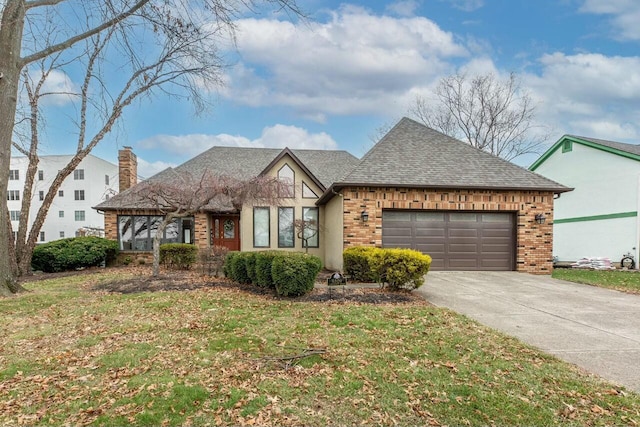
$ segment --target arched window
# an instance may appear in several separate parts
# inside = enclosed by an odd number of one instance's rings
[[[291,198],[295,197],[295,192],[294,188],[295,184],[295,174],[293,170],[286,163],[278,172],[278,180],[280,181],[279,192],[279,197],[284,197]]]

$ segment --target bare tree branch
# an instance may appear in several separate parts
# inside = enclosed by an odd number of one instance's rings
[[[418,96],[410,110],[411,114],[426,125],[443,133],[466,142],[477,148],[508,160],[530,153],[537,153],[548,137],[547,132],[540,132],[540,126],[535,124],[535,107],[529,94],[522,89],[517,76],[512,72],[507,79],[501,80],[492,74],[481,75],[470,77],[464,74],[452,75],[441,80],[431,98]]]

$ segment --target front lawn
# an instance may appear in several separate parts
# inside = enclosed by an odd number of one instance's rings
[[[366,425],[637,425],[640,421],[640,396],[584,374],[580,370],[445,309],[436,308],[416,299],[394,304],[369,304],[340,300],[320,302],[280,299],[228,286],[196,287],[197,277],[189,280],[191,291],[170,291],[115,294],[94,290],[96,285],[128,278],[120,269],[24,284],[31,292],[0,301],[0,425],[78,425],[82,424],[137,425]],[[308,357],[295,356],[316,352]]]
[[[611,270],[593,270],[577,269],[555,268],[552,274],[553,278],[565,280],[578,283],[593,285],[601,287],[614,289],[629,293],[640,294],[640,273],[631,271]]]

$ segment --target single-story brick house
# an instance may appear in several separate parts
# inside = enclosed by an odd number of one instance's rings
[[[320,256],[328,269],[342,270],[342,251],[349,246],[405,247],[420,250],[433,256],[432,268],[440,270],[511,270],[549,275],[552,269],[552,233],[554,196],[571,189],[506,161],[481,151],[404,117],[361,160],[344,151],[214,147],[176,168],[196,175],[207,169],[236,177],[274,176],[293,184],[293,193],[276,206],[244,206],[236,211],[203,211],[174,225],[165,240],[192,243],[204,248],[217,244],[244,251],[271,249],[302,250],[302,240],[296,237],[292,225],[295,218],[317,219],[321,231],[309,243],[309,252]],[[106,237],[120,241],[121,250],[149,254],[153,224],[158,214],[147,209],[134,208],[127,190],[95,207],[104,212]],[[135,170],[135,155],[124,149],[120,154],[121,169]]]

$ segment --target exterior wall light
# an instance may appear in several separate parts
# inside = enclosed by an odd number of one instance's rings
[[[546,219],[546,217],[542,214],[536,214],[535,217],[535,221],[539,224],[544,224]]]
[[[366,209],[362,211],[360,216],[363,222],[368,222],[369,218],[369,214],[366,210]]]

